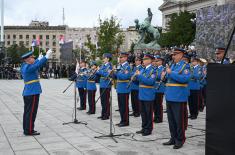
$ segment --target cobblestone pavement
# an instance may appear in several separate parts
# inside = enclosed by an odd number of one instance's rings
[[[186,133],[186,138],[187,137],[185,145],[180,150],[173,150],[171,146],[163,146],[162,143],[168,141],[169,135],[168,123],[167,120],[166,113],[164,113],[164,122],[160,124],[154,124],[153,135],[144,137],[140,135],[127,134],[130,133],[134,133],[141,128],[141,118],[130,117],[130,126],[121,128],[114,126],[112,128],[115,134],[119,134],[126,133],[125,135],[117,138],[118,143],[116,143],[110,138],[93,138],[104,134],[109,134],[110,128],[110,121],[97,119],[100,115],[101,107],[100,102],[97,103],[97,110],[95,115],[87,115],[85,111],[77,111],[77,117],[79,121],[84,121],[88,123],[88,125],[78,124],[61,125],[65,122],[73,121],[74,115],[74,87],[69,88],[65,93],[61,93],[70,83],[70,81],[63,79],[52,79],[48,80],[41,80],[43,92],[40,97],[40,103],[37,117],[34,128],[42,134],[38,136],[24,136],[22,128],[23,106],[23,100],[22,96],[23,82],[22,80],[0,80],[0,155],[9,155],[13,154],[20,155],[32,155],[36,154],[41,155],[47,154],[66,155],[74,154],[75,155],[83,154],[94,155],[113,155],[111,154],[126,155],[148,154],[155,155],[201,155],[205,154],[205,132],[199,129],[205,129],[205,112],[199,114],[198,120],[189,121],[189,127]],[[112,93],[113,109],[113,123],[115,124],[120,121],[120,117],[119,112],[115,111],[117,108],[117,99],[115,89]],[[100,96],[98,90],[96,97]]]

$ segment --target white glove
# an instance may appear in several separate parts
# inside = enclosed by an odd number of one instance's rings
[[[41,60],[43,57],[44,56],[40,53],[38,57],[38,60]]]
[[[52,53],[52,50],[50,48],[46,53],[45,57],[48,59]]]

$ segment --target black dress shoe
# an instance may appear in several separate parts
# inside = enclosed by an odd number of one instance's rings
[[[140,117],[140,114],[134,114],[134,117]]]
[[[129,123],[120,123],[118,126],[118,127],[122,127],[129,126]]]
[[[121,123],[118,123],[114,125],[118,126],[121,125],[119,124]]]
[[[182,144],[175,144],[173,147],[173,149],[179,149],[184,145]]]
[[[151,132],[144,132],[143,131],[142,136],[146,136],[151,135]]]
[[[129,114],[129,116],[134,116],[134,113],[130,113],[132,114]]]
[[[197,116],[191,116],[190,120],[191,119],[192,120],[197,119]]]
[[[176,143],[172,140],[168,140],[170,141],[163,143],[163,145],[174,145]]]
[[[79,108],[76,109],[80,110],[87,110],[85,108],[79,107]]]
[[[37,133],[37,131],[35,130],[33,130],[32,133]]]
[[[145,132],[144,131],[143,129],[139,131],[136,131],[137,134],[141,134]]]
[[[157,123],[161,123],[163,122],[158,119],[154,119],[154,122]]]
[[[92,113],[88,111],[89,112],[85,112],[89,115]]]
[[[38,132],[35,132],[31,133],[24,133],[24,135],[29,136],[33,136],[40,135],[40,133]]]
[[[108,120],[110,118],[108,117],[103,117],[100,119],[104,120]]]

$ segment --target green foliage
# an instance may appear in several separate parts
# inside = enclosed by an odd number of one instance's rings
[[[124,36],[121,31],[119,21],[113,16],[112,15],[110,19],[105,19],[103,22],[100,18],[99,21],[100,26],[98,33],[98,44],[99,48],[98,51],[98,55],[100,58],[103,54],[104,53],[110,53],[114,54],[119,51],[118,50],[122,44],[124,40]]]
[[[86,37],[87,37],[87,42],[85,42],[85,46],[89,49],[90,53],[90,57],[87,59],[91,60],[95,60],[96,56],[96,45],[91,42],[91,37],[89,33]]]
[[[30,50],[23,45],[20,45],[20,46],[16,44],[15,44],[11,46],[6,49],[7,53],[7,55],[10,59],[11,57],[11,62],[8,63],[16,64],[21,63],[21,59],[22,61],[21,57],[22,55],[29,51]]]
[[[194,13],[190,13],[186,11],[185,12],[181,12],[178,14],[172,14],[171,17],[169,24],[169,25],[167,28],[167,32],[160,35],[159,44],[163,47],[175,45],[178,46],[183,45],[188,45],[193,41],[195,37],[195,32],[196,30],[193,22],[190,20],[195,18],[195,14]]]

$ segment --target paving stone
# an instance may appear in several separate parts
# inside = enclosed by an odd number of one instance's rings
[[[61,123],[73,121],[74,117],[74,96],[72,87],[68,89],[66,93],[62,93],[63,89],[65,89],[70,82],[65,79],[54,79],[46,80],[40,79],[43,91],[43,92],[40,96],[40,102],[37,117],[35,124],[35,130],[39,131],[41,135],[33,137],[23,135],[22,127],[23,107],[23,101],[21,93],[23,89],[23,82],[20,80],[0,80],[0,154],[9,155],[13,154],[20,155],[46,154],[65,155],[78,155],[82,154],[93,155],[110,155],[114,154],[123,155],[146,155],[163,155],[167,154],[182,155],[201,155],[205,154],[205,132],[197,129],[205,129],[205,111],[199,114],[198,120],[189,120],[189,127],[186,133],[186,142],[182,149],[176,150],[172,149],[172,146],[163,146],[162,143],[167,141],[170,136],[166,113],[164,115],[163,123],[158,124],[154,124],[153,134],[151,136],[143,137],[140,135],[136,135],[135,132],[141,129],[141,118],[130,117],[130,126],[122,128],[115,126],[112,127],[112,132],[115,134],[131,133],[135,137],[127,136],[123,136],[115,138],[119,143],[115,143],[111,138],[94,138],[95,136],[106,135],[110,134],[110,121],[108,120],[103,121],[97,118],[101,113],[101,105],[99,101],[96,105],[97,110],[95,115],[87,115],[85,111],[77,111],[77,117],[78,121],[83,121],[88,123],[88,125],[76,124],[73,123],[65,125]],[[113,88],[113,124],[120,123],[120,116],[119,112],[115,111],[118,107],[116,93]],[[99,90],[97,90],[96,99],[99,97]]]

